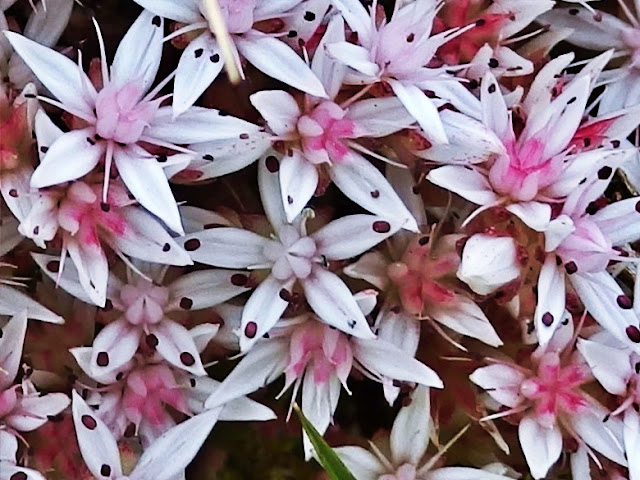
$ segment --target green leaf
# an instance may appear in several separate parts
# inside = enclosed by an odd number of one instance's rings
[[[315,457],[327,473],[332,480],[356,480],[332,448],[325,442],[323,438],[311,423],[304,415],[301,411],[298,405],[294,402],[293,408],[298,416],[304,430],[308,436],[315,451]]]

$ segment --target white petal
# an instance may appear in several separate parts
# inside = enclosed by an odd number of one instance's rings
[[[361,365],[374,374],[401,381],[418,383],[425,386],[437,388],[443,388],[442,380],[433,370],[394,345],[381,339],[368,340],[354,339],[354,356]]]
[[[370,78],[370,83],[374,83],[380,71],[380,67],[370,59],[370,52],[366,48],[344,41],[328,44],[325,49],[333,59]]]
[[[301,282],[307,301],[313,310],[324,322],[337,328],[349,334],[360,338],[371,339],[376,337],[371,331],[365,318],[348,288],[337,275],[316,265],[309,276]]]
[[[27,325],[27,319],[26,312],[24,311],[12,317],[9,321],[2,329],[3,336],[0,339],[0,390],[4,390],[12,384],[17,374],[22,354],[23,346]]]
[[[74,2],[71,0],[50,0],[47,2],[39,2],[24,29],[24,35],[28,38],[35,41],[41,45],[49,47],[53,46],[57,42],[68,23],[73,7]]]
[[[177,425],[165,433],[144,451],[134,470],[128,477],[132,480],[145,480],[149,479],[160,480],[171,480],[186,468],[196,455],[218,419],[220,409],[214,409],[197,415]],[[170,462],[166,462],[168,458],[172,458]]]
[[[386,169],[385,173],[390,185],[392,186],[419,226],[422,227],[427,225],[426,212],[424,204],[419,189],[414,190],[415,182],[413,175],[410,169],[402,168],[391,165],[386,165]]]
[[[218,43],[210,33],[206,32],[190,42],[184,50],[179,61],[174,82],[173,113],[177,116],[187,111],[205,91],[217,77],[223,68],[224,64]]]
[[[623,436],[623,423],[621,419],[617,417],[610,417],[605,423],[603,420],[610,411],[593,402],[582,411],[574,415],[572,419],[572,427],[582,440],[593,449],[611,460],[621,465],[626,466],[627,462],[624,455]]]
[[[19,402],[19,407],[16,413],[11,413],[5,418],[8,426],[22,432],[28,432],[38,429],[48,421],[48,417],[57,415],[68,407],[70,402],[69,398],[64,393],[53,393],[45,394],[41,391],[38,395],[30,395],[22,398]]]
[[[338,9],[352,31],[357,32],[359,41],[365,45],[369,44],[373,31],[373,23],[369,14],[361,2],[357,0],[332,0],[333,6]]]
[[[484,313],[473,300],[462,295],[456,295],[456,300],[450,305],[447,304],[437,305],[438,304],[428,305],[426,312],[428,316],[441,323],[451,329],[463,335],[478,339],[487,344],[496,347],[501,346],[503,343]]]
[[[640,230],[638,227],[638,219],[633,217],[638,216],[638,198],[631,198],[619,201],[606,206],[590,218],[595,221],[602,232],[611,242],[614,246],[623,245],[627,243],[633,242],[640,238]]]
[[[248,61],[262,72],[299,90],[317,97],[326,98],[326,93],[320,81],[306,64],[288,45],[273,37],[261,34],[245,34],[245,37],[235,37],[235,42],[239,51]]]
[[[551,216],[551,209],[550,205],[543,203],[533,201],[529,202],[521,202],[512,204],[505,207],[508,211],[516,216],[532,229],[538,232],[542,232],[548,227]]]
[[[81,246],[75,239],[67,242],[68,252],[75,265],[79,275],[80,282],[94,304],[100,306],[105,306],[108,275],[108,263],[104,252],[99,244],[95,245],[86,244]]]
[[[103,465],[107,465],[115,477],[122,475],[119,451],[115,440],[108,428],[102,421],[94,410],[89,407],[75,390],[71,392],[73,398],[72,407],[73,419],[75,427],[77,440],[84,460],[91,473],[97,478],[102,478],[101,471]]]
[[[312,70],[322,83],[330,99],[334,99],[342,86],[347,67],[332,59],[326,50],[326,46],[335,43],[340,42],[345,40],[344,20],[340,16],[336,15],[329,20],[325,33],[320,42],[313,57],[311,65]],[[331,2],[323,0],[313,0],[310,2],[303,2],[302,6],[312,4],[320,9],[326,8]],[[307,27],[308,21],[304,20],[305,28],[293,28],[302,36]],[[314,21],[313,27],[314,31],[318,28]],[[303,18],[308,10],[305,7],[305,11]]]
[[[231,278],[235,275],[239,275],[246,279],[246,273],[242,271],[216,270],[202,270],[183,275],[169,286],[171,296],[166,310],[183,310],[184,298],[188,299],[189,310],[199,310],[217,305],[247,291],[249,287],[242,284],[236,286]]]
[[[282,290],[290,291],[293,285],[295,279],[291,279],[285,282],[278,281],[273,275],[269,275],[256,289],[249,298],[246,303],[242,314],[240,333],[240,347],[241,351],[245,351],[252,347],[263,335],[267,333],[280,318],[288,306],[288,302],[283,299],[280,294]]]
[[[202,180],[218,177],[241,170],[251,164],[262,155],[272,145],[268,134],[260,132],[249,134],[248,138],[242,137],[232,138],[190,145],[190,149],[203,154],[203,158],[207,163],[198,167],[202,174],[197,180]]]
[[[288,222],[293,221],[307,204],[315,192],[318,184],[318,172],[316,166],[308,161],[299,150],[293,150],[291,155],[284,155],[280,163],[279,175],[282,201]]]
[[[267,341],[258,342],[242,359],[207,400],[205,407],[210,408],[222,405],[234,399],[253,392],[277,379],[284,371],[287,365],[289,357],[289,346],[286,340],[274,338]]]
[[[92,138],[96,131],[92,128],[73,130],[64,134],[50,146],[43,161],[36,169],[31,179],[31,186],[35,188],[42,188],[77,179],[92,171],[97,165],[104,154],[106,146],[104,142],[97,142]]]
[[[111,68],[111,81],[120,88],[130,81],[135,81],[141,85],[144,92],[148,91],[154,81],[159,67],[162,54],[164,26],[163,20],[145,9],[129,29],[121,41],[116,52]]]
[[[563,315],[565,308],[565,276],[564,272],[556,263],[556,255],[552,254],[548,254],[542,267],[538,281],[538,302],[534,316],[534,322],[538,339],[541,346],[546,346],[563,319]]]
[[[340,458],[351,473],[359,480],[377,480],[382,474],[386,473],[386,469],[381,463],[375,455],[360,447],[352,446],[336,447],[334,451]]]
[[[522,448],[533,478],[537,480],[543,478],[551,467],[558,459],[562,450],[562,436],[560,432],[556,427],[548,428],[542,427],[533,417],[525,416],[520,422],[518,431],[520,443]]]
[[[39,320],[52,323],[60,324],[64,324],[64,319],[50,310],[46,308],[21,291],[5,285],[0,284],[0,315],[13,315],[25,310],[28,318]]]
[[[291,95],[284,91],[278,90],[266,90],[255,93],[249,97],[251,103],[266,121],[270,129],[277,135],[283,136],[289,134],[295,133],[297,125],[301,112],[297,102]]]
[[[199,352],[194,340],[187,329],[178,323],[165,318],[159,323],[149,328],[149,332],[157,337],[158,342],[156,348],[157,352],[168,362],[176,367],[184,370],[196,375],[207,375],[201,362]]]
[[[495,400],[499,403],[508,407],[516,407],[523,399],[519,392],[520,385],[524,379],[524,374],[515,368],[507,365],[498,364],[494,364],[489,366],[476,369],[469,377],[471,381],[485,390]]]
[[[393,465],[401,465],[406,463],[417,465],[425,453],[429,444],[430,426],[430,395],[428,387],[418,386],[411,395],[411,403],[407,406],[400,409],[394,421],[390,436],[390,445]]]
[[[143,149],[134,145],[127,148],[115,148],[113,156],[120,175],[124,183],[140,204],[163,221],[170,229],[179,234],[184,234],[177,205],[162,166],[150,155]]]
[[[636,453],[640,447],[640,415],[631,409],[627,409],[624,414],[624,421],[623,434],[625,451],[628,460],[629,474],[629,480],[636,480],[640,479],[640,458]]]
[[[333,221],[318,230],[311,236],[316,243],[317,251],[328,259],[342,260],[354,257],[365,252],[394,234],[402,227],[405,222],[397,219],[380,217],[374,215],[358,214],[356,215],[349,215]]]
[[[175,0],[136,0],[136,3],[156,14],[182,23],[189,24],[204,20],[199,8],[199,2],[192,0],[186,0],[179,2],[175,2]]]
[[[260,127],[244,120],[231,116],[221,115],[218,110],[196,107],[192,107],[178,117],[174,119],[171,107],[160,107],[150,125],[144,132],[144,138],[155,139],[164,142],[170,142],[176,144],[186,144],[199,143],[227,139],[234,139],[247,134],[254,134],[260,131]]]
[[[416,120],[427,136],[432,143],[449,143],[437,109],[433,102],[426,95],[423,91],[414,85],[406,85],[396,80],[389,80],[389,83],[397,97]]]
[[[355,152],[351,152],[343,162],[333,164],[330,170],[331,179],[342,192],[353,201],[370,212],[384,217],[403,219],[407,221],[402,227],[411,231],[418,231],[417,223],[407,208],[382,173],[367,160]]]
[[[141,329],[137,328],[129,323],[123,316],[121,318],[106,325],[98,334],[94,340],[91,362],[91,372],[92,376],[99,376],[107,372],[120,369],[124,365],[132,359],[138,348],[142,333]],[[99,359],[102,361],[107,360],[107,365],[100,365]]]
[[[93,114],[93,107],[96,91],[83,71],[79,69],[77,64],[65,56],[17,34],[6,31],[5,35],[13,47],[32,70],[36,76],[55,97],[63,104],[72,109],[85,114],[90,118]]]
[[[613,395],[624,396],[627,390],[627,383],[632,373],[630,362],[630,351],[621,347],[617,348],[596,341],[579,338],[577,342],[577,348],[588,364],[594,376],[607,391]]]
[[[324,435],[330,423],[338,401],[341,386],[338,378],[334,375],[330,376],[326,381],[316,384],[313,373],[309,372],[306,376],[305,374],[302,383],[302,395],[301,408],[303,413],[315,428],[320,435]],[[313,448],[307,436],[306,432],[303,432],[303,439],[306,438],[304,442],[305,457],[309,460],[312,456]],[[336,389],[337,386],[337,393],[331,391]]]
[[[347,114],[347,118],[355,122],[355,138],[360,137],[381,137],[386,136],[408,127],[415,122],[414,118],[405,107],[397,98],[391,97],[377,98],[366,99],[355,103],[350,106]]]
[[[588,450],[585,445],[580,445],[576,453],[571,454],[570,458],[570,462],[572,478],[592,478],[591,475],[589,461]]]
[[[209,265],[227,268],[249,268],[255,266],[269,265],[270,261],[264,256],[264,249],[269,245],[275,242],[250,231],[236,228],[219,227],[201,231],[181,238],[182,242],[194,261]]]
[[[267,218],[277,234],[283,226],[288,224],[282,200],[279,175],[279,166],[282,156],[274,151],[270,149],[260,158],[258,165],[258,184],[263,207]]]
[[[466,467],[442,467],[428,472],[426,479],[429,480],[508,480],[512,478],[511,476],[500,475],[481,469]]]
[[[464,167],[454,166],[443,166],[430,171],[426,178],[436,185],[451,191],[476,204],[481,205],[490,205],[496,203],[499,197],[494,192],[486,177],[474,169],[468,169]]]
[[[362,279],[375,286],[381,290],[385,289],[389,281],[387,273],[387,267],[390,262],[383,254],[377,251],[368,252],[355,262],[343,268],[343,273],[352,278]]]

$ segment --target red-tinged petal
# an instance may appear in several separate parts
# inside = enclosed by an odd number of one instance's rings
[[[574,53],[567,53],[551,60],[541,69],[534,79],[528,93],[523,102],[523,106],[526,112],[530,112],[537,108],[546,108],[552,100],[554,89],[562,78],[562,73],[568,66],[573,61]]]
[[[12,384],[18,372],[27,325],[27,315],[25,310],[12,317],[6,325],[1,330],[3,334],[0,338],[0,391],[4,390]]]
[[[32,396],[23,396],[19,401],[18,409],[10,414],[4,419],[6,424],[18,431],[25,432],[32,431],[44,425],[48,420],[48,416],[55,416],[68,407],[70,400],[64,393],[52,393],[51,394]]]
[[[144,452],[132,473],[129,476],[130,480],[145,480],[149,479],[160,480],[169,480],[174,478],[182,472],[193,459],[208,436],[218,419],[221,409],[213,409],[197,415],[173,427],[152,443]],[[167,462],[168,457],[172,460]]]
[[[304,290],[306,300],[317,315],[326,323],[333,326],[346,333],[359,338],[368,339],[375,338],[364,316],[350,290],[337,275],[316,265],[309,276],[301,282]]]
[[[108,466],[110,471],[116,478],[122,474],[119,451],[116,441],[106,425],[102,421],[94,410],[89,407],[75,390],[72,393],[72,411],[78,444],[84,460],[91,473],[97,478],[103,478],[101,471],[104,465]]]
[[[275,242],[250,231],[237,228],[220,227],[206,230],[187,235],[181,238],[182,243],[194,261],[204,264],[226,268],[250,268],[258,266],[264,267],[270,265],[270,260],[264,255],[264,249]]]
[[[249,349],[273,327],[283,314],[288,305],[287,301],[283,299],[282,291],[290,292],[295,281],[295,277],[283,282],[274,277],[273,275],[269,275],[256,289],[251,295],[247,301],[243,310],[240,328],[238,335],[240,339],[240,348],[243,352]]]
[[[319,176],[316,166],[308,161],[299,150],[293,150],[293,155],[284,155],[280,163],[279,176],[281,191],[281,200],[283,204],[287,219],[290,223],[295,219],[315,193],[318,183]]]
[[[157,352],[167,361],[176,367],[197,375],[207,375],[201,361],[198,349],[192,337],[187,329],[181,325],[165,318],[163,321],[149,328],[149,333],[155,335],[158,341],[156,348]]]
[[[565,304],[565,273],[556,263],[556,254],[547,254],[538,279],[538,302],[534,316],[534,322],[538,341],[541,346],[546,346],[563,319]]]
[[[355,257],[365,252],[394,234],[406,223],[397,217],[393,218],[380,217],[374,215],[358,214],[356,215],[349,215],[333,221],[321,228],[311,236],[316,243],[317,251],[328,259],[342,260]]]
[[[101,141],[96,141],[94,137],[95,131],[92,127],[79,130],[74,130],[64,134],[51,144],[42,163],[36,169],[31,178],[31,187],[36,188],[42,188],[66,182],[80,178],[93,170],[105,153],[106,143]]]
[[[518,406],[523,401],[523,397],[519,393],[521,383],[525,378],[524,374],[515,368],[507,365],[496,364],[476,369],[469,377],[471,381],[485,390],[497,402],[511,408]]]
[[[131,192],[141,205],[165,222],[168,227],[178,234],[184,234],[177,205],[161,164],[156,159],[141,148],[133,145],[126,148],[115,148],[114,153],[114,160],[121,178]]]
[[[87,77],[77,64],[62,54],[12,32],[6,32],[5,35],[13,47],[31,69],[35,75],[56,98],[64,105],[89,117],[93,116],[93,107],[96,91]]]
[[[351,473],[359,480],[378,480],[380,476],[387,472],[385,467],[375,455],[360,447],[352,446],[335,447],[334,451],[340,458]]]
[[[93,349],[91,361],[91,372],[92,376],[101,376],[108,372],[121,369],[121,367],[131,360],[136,352],[143,334],[142,330],[138,327],[131,324],[123,317],[106,325],[98,334],[93,342]]]
[[[234,399],[251,393],[269,384],[278,378],[285,371],[289,358],[289,346],[287,340],[275,338],[267,341],[258,342],[251,348],[232,371],[206,401],[205,408],[212,408],[220,406]]]
[[[496,203],[499,198],[494,192],[486,177],[475,170],[457,166],[444,166],[435,169],[429,172],[427,179],[436,185],[451,191],[476,204],[481,205],[490,205]]]
[[[382,173],[367,160],[354,152],[350,152],[343,162],[335,163],[330,170],[331,179],[344,194],[364,209],[381,216],[406,221],[401,227],[411,231],[418,231],[418,225],[409,211]]]
[[[630,351],[621,344],[617,348],[597,341],[597,336],[586,339],[579,338],[577,342],[577,348],[588,364],[594,376],[607,391],[613,395],[624,396],[627,390],[627,383],[632,373],[630,361]]]
[[[413,391],[410,397],[411,401],[408,406],[401,408],[394,421],[390,436],[390,445],[393,465],[401,465],[406,463],[418,465],[429,445],[431,420],[430,415],[430,396],[428,388],[420,386]]]
[[[295,88],[311,95],[322,98],[326,98],[326,93],[320,81],[302,59],[288,46],[276,38],[262,34],[256,31],[234,38],[239,51],[248,61],[262,72]]]
[[[243,271],[217,270],[205,270],[194,272],[184,275],[170,285],[170,299],[165,311],[176,310],[199,310],[217,305],[247,291],[251,286],[248,282],[247,273]]]
[[[451,303],[447,303],[440,305],[434,303],[427,306],[426,311],[427,315],[440,323],[457,332],[468,337],[475,338],[491,346],[498,347],[503,344],[495,330],[481,309],[476,304],[473,300],[461,295],[456,295],[456,299]]]
[[[319,43],[311,63],[311,68],[315,75],[319,78],[327,93],[330,99],[335,99],[343,83],[347,67],[331,58],[327,49],[328,46],[334,43],[345,41],[344,21],[341,16],[335,15],[330,19],[325,32]],[[318,11],[325,10],[331,2],[326,0],[309,0],[301,3],[296,10],[303,14],[294,19],[295,24],[300,24],[299,17],[305,19],[303,28],[293,28],[306,40],[309,27],[314,28],[314,33],[317,29],[316,23],[320,16]],[[311,11],[317,17],[311,22],[306,21],[307,11]],[[311,6],[311,10],[306,9]]]
[[[113,249],[138,259],[161,264],[182,266],[193,264],[187,252],[181,248],[156,219],[141,208],[133,207],[125,207],[119,213],[125,221],[126,227],[122,233],[113,234],[106,239]]]
[[[224,61],[218,43],[210,33],[205,32],[190,42],[181,55],[176,73],[174,84],[173,113],[176,117],[186,112],[204,92],[218,76],[224,65]]]
[[[359,338],[354,340],[354,358],[367,370],[377,376],[407,382],[414,382],[428,387],[443,388],[442,380],[432,369],[394,345],[381,339],[365,340]]]
[[[264,90],[256,93],[250,96],[251,103],[266,121],[270,129],[277,135],[282,136],[295,133],[297,123],[301,113],[299,106],[295,99],[287,92],[279,90]]]
[[[562,435],[557,427],[547,428],[541,426],[534,418],[528,416],[523,418],[520,422],[518,431],[520,443],[532,476],[537,480],[543,478],[551,467],[558,459],[562,450]]]

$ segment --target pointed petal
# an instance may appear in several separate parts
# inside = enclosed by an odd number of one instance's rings
[[[193,338],[187,329],[178,323],[165,318],[160,322],[152,327],[149,327],[149,332],[157,337],[158,342],[156,348],[157,352],[168,362],[177,368],[182,369],[196,375],[207,375],[201,361],[198,349]]]
[[[501,140],[506,143],[514,137],[511,120],[504,97],[502,95],[500,88],[496,79],[491,72],[487,72],[484,77],[481,84],[481,98],[483,123],[496,133]]]
[[[156,219],[143,209],[136,207],[127,207],[119,211],[126,223],[126,227],[123,233],[111,236],[107,240],[111,247],[127,255],[146,261],[168,265],[183,266],[193,264],[187,252],[181,248]]]
[[[93,115],[93,107],[96,91],[87,77],[72,60],[61,54],[13,32],[6,32],[5,35],[13,47],[38,78],[53,95],[63,104],[90,117]]]
[[[611,242],[614,246],[623,245],[627,243],[633,242],[640,238],[640,231],[636,217],[638,216],[638,209],[640,209],[639,201],[636,197],[615,202],[605,207],[597,212],[591,217],[596,223],[602,232]]]
[[[307,301],[313,310],[324,322],[358,338],[371,339],[375,337],[368,325],[367,321],[349,289],[337,275],[315,265],[309,277],[301,281]]]
[[[141,329],[132,325],[123,317],[106,325],[98,334],[94,340],[92,345],[93,349],[91,361],[91,375],[102,376],[107,372],[120,369],[124,365],[132,359],[138,348],[142,333]]]
[[[235,37],[235,42],[239,51],[248,61],[262,72],[295,88],[316,97],[327,98],[326,92],[320,81],[313,73],[309,67],[288,45],[273,37],[261,34],[246,34],[242,37]]]
[[[364,137],[381,137],[386,136],[408,127],[415,123],[415,119],[398,99],[393,97],[375,98],[362,100],[350,105],[347,117],[355,123],[355,133],[353,138]]]
[[[141,86],[144,92],[148,91],[155,79],[159,67],[162,54],[164,26],[163,20],[148,10],[144,10],[129,29],[119,44],[110,70],[111,80],[114,84],[120,87],[134,80]]]
[[[101,470],[104,465],[108,466],[115,477],[122,475],[119,451],[115,440],[108,428],[102,421],[94,410],[89,407],[75,390],[72,393],[72,411],[78,444],[84,460],[91,473],[97,478],[102,478]]]
[[[0,284],[0,315],[13,315],[25,310],[28,318],[59,324],[64,324],[64,319],[40,304],[24,293],[18,290],[5,285]]]
[[[417,121],[420,126],[424,131],[429,140],[435,143],[448,143],[448,139],[437,109],[433,102],[428,98],[424,92],[414,85],[406,85],[396,80],[389,80],[389,83],[396,95],[409,112]]]
[[[629,474],[629,480],[636,480],[640,479],[640,457],[634,454],[640,447],[640,415],[631,409],[627,409],[624,414],[624,421],[623,434],[625,451],[628,460]]]
[[[280,186],[279,167],[282,156],[269,148],[260,159],[258,165],[258,184],[263,207],[266,215],[269,221],[277,234],[283,226],[288,224],[283,204]]]
[[[39,2],[24,29],[24,35],[28,38],[35,41],[41,45],[49,47],[54,46],[67,25],[72,11],[74,2],[71,0],[51,0],[47,2]]]
[[[623,437],[623,421],[617,417],[611,417],[605,422],[602,420],[611,412],[593,401],[589,406],[573,416],[572,421],[572,426],[579,437],[588,445],[593,449],[611,460],[626,467],[627,461],[624,454]]]
[[[187,111],[197,100],[218,76],[224,66],[224,62],[217,42],[210,33],[206,32],[190,42],[182,53],[178,65],[174,82],[174,89],[173,110],[174,116],[178,116]]]
[[[428,387],[418,386],[411,395],[411,403],[407,406],[400,409],[394,421],[390,436],[390,445],[392,456],[393,465],[401,465],[406,463],[417,465],[425,454],[429,444],[430,425],[431,421],[430,414],[430,396]]]
[[[307,160],[299,150],[293,150],[292,155],[284,155],[280,164],[279,175],[282,200],[287,220],[291,223],[307,204],[314,194],[318,184],[318,172],[316,166]]]
[[[288,342],[283,339],[274,338],[267,341],[262,341],[255,344],[240,361],[237,365],[206,401],[205,408],[212,408],[223,405],[234,399],[253,392],[269,384],[278,378],[284,371],[287,365],[289,357],[289,349]]]
[[[529,227],[538,232],[542,232],[548,227],[551,216],[551,209],[550,205],[543,203],[532,201],[530,202],[521,202],[512,204],[505,207],[508,211],[516,216],[521,220]]]
[[[26,312],[24,311],[13,316],[5,326],[1,330],[3,334],[0,338],[0,391],[5,389],[12,384],[17,374],[22,354],[23,346],[27,325],[27,319]]]
[[[251,103],[266,121],[270,129],[277,135],[283,136],[295,132],[301,112],[297,102],[289,93],[279,90],[266,90],[255,93],[250,96]]]
[[[170,299],[165,311],[176,310],[199,310],[215,306],[247,291],[250,287],[243,283],[247,277],[245,271],[215,270],[203,270],[185,274],[170,285]],[[242,281],[237,280],[239,277]]]
[[[221,409],[214,409],[194,416],[172,428],[151,444],[143,453],[133,472],[128,476],[132,480],[144,480],[148,479],[161,480],[172,480],[186,468],[196,455],[217,421]],[[171,458],[171,462],[167,462],[167,458]]]
[[[332,4],[341,14],[352,31],[357,32],[359,41],[364,45],[368,45],[371,39],[373,32],[373,23],[369,14],[361,2],[357,0],[332,0]]]
[[[2,465],[2,473],[4,477],[9,479],[14,478],[28,480],[46,480],[44,476],[38,472],[32,469],[22,467],[8,463],[2,462],[0,465]]]
[[[312,59],[311,68],[315,75],[319,78],[327,93],[330,99],[334,99],[342,86],[346,72],[346,66],[334,60],[329,54],[326,48],[329,44],[345,41],[344,21],[340,16],[336,15],[329,20],[325,33],[320,42]],[[310,2],[303,2],[302,7],[313,5],[317,19],[318,17],[318,11],[326,8],[330,5],[330,1],[324,0],[313,0]],[[305,28],[293,28],[304,38],[308,23],[305,18],[308,10],[304,7],[304,14],[300,16],[305,20]],[[314,33],[317,29],[318,25],[312,25]]]
[[[359,214],[355,215],[349,215],[333,221],[318,230],[311,236],[316,243],[317,251],[328,259],[335,260],[341,260],[355,257],[365,252],[394,234],[402,227],[405,221],[391,218],[379,217],[374,215]]]
[[[427,476],[428,480],[507,480],[512,477],[497,474],[481,469],[466,467],[443,467],[428,472]]]
[[[548,428],[543,427],[532,417],[526,416],[520,422],[518,431],[520,443],[532,476],[537,480],[543,478],[551,467],[558,459],[561,453],[562,447],[562,436],[560,432],[556,427]]]
[[[199,3],[195,1],[189,0],[178,2],[171,0],[136,0],[137,3],[144,8],[149,10],[157,15],[182,23],[189,24],[205,20],[198,7]]]
[[[48,421],[48,417],[57,415],[69,406],[70,400],[64,393],[55,393],[45,394],[41,391],[38,395],[32,395],[26,396],[21,399],[16,413],[11,413],[4,419],[7,425],[12,428],[21,432],[29,432],[37,429],[44,425]]]
[[[309,374],[304,375],[302,382],[302,395],[301,408],[304,415],[320,434],[324,435],[332,419],[338,400],[341,386],[339,380],[336,376],[332,375],[324,382],[316,384],[314,376],[310,371]],[[313,453],[313,447],[305,432],[303,432],[303,439],[308,438],[304,442],[305,458],[310,459]],[[331,391],[337,388],[337,393]]]
[[[157,162],[155,158],[139,147],[133,145],[126,148],[115,148],[113,156],[119,173],[124,183],[140,204],[163,221],[170,228],[179,235],[184,233],[177,205],[162,166]]]
[[[553,254],[548,254],[542,267],[538,281],[538,303],[536,307],[534,318],[534,322],[538,339],[541,346],[546,346],[563,319],[563,315],[565,308],[565,276],[564,272],[556,263],[556,256]]]
[[[494,192],[486,177],[474,169],[456,166],[443,166],[430,171],[426,178],[436,185],[451,191],[476,204],[481,205],[490,205],[496,203],[499,198]]]
[[[333,164],[330,170],[331,179],[344,194],[363,208],[373,213],[384,217],[402,219],[406,220],[403,228],[412,231],[418,231],[417,223],[407,208],[382,173],[367,160],[355,152],[351,152],[343,162]]]
[[[352,278],[361,279],[375,286],[381,290],[385,289],[389,282],[389,278],[387,274],[387,268],[390,262],[383,254],[376,250],[366,253],[355,262],[348,265],[343,269],[343,273]]]
[[[380,72],[380,67],[370,59],[370,52],[366,48],[344,41],[328,44],[325,48],[330,57],[365,76],[372,83],[376,82],[376,77]]]
[[[105,152],[105,142],[97,142],[92,138],[95,132],[93,127],[79,130],[74,130],[64,134],[50,146],[43,161],[36,169],[31,179],[31,186],[35,188],[42,188],[62,183],[80,178],[90,172],[95,168]]]
[[[524,374],[515,368],[508,365],[494,364],[486,367],[482,367],[475,370],[469,377],[471,381],[482,388],[497,402],[508,407],[512,408],[520,404],[523,399],[519,392],[520,385],[524,379]]]
[[[387,471],[375,455],[360,447],[352,446],[336,447],[334,451],[340,458],[351,473],[359,480],[376,480]]]
[[[433,370],[394,345],[381,339],[366,340],[358,339],[353,339],[354,345],[354,358],[367,370],[376,375],[407,382],[414,382],[428,387],[443,388],[442,380]]]
[[[271,145],[271,141],[268,134],[261,132],[250,133],[248,138],[244,138],[237,137],[206,142],[190,145],[189,148],[202,154],[202,159],[209,162],[198,168],[203,174],[197,180],[202,180],[218,177],[241,170],[251,164],[268,150]]]
[[[613,395],[624,396],[627,390],[627,383],[632,373],[630,362],[630,351],[621,347],[617,348],[589,339],[578,338],[577,345],[578,350],[587,362],[594,376],[607,391]]]
[[[86,244],[82,246],[74,239],[67,242],[68,252],[75,265],[79,275],[80,282],[94,304],[101,306],[105,306],[108,275],[108,263],[104,252],[99,243],[95,245]]]
[[[270,261],[264,256],[264,249],[269,245],[276,242],[249,231],[237,228],[218,227],[187,235],[180,239],[194,261],[214,266],[226,268],[250,268],[254,266],[270,265]]]
[[[256,289],[246,302],[242,315],[240,332],[239,334],[241,351],[245,351],[249,349],[273,327],[283,314],[289,303],[284,300],[280,294],[283,290],[290,291],[293,285],[295,278],[282,282],[276,279],[273,275],[269,275]]]

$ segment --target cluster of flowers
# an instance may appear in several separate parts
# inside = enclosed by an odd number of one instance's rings
[[[640,239],[640,158],[632,135],[640,121],[640,2],[620,1],[601,13],[585,2],[540,0],[404,0],[367,6],[358,0],[134,0],[143,9],[110,57],[95,19],[100,56],[84,66],[81,51],[56,47],[74,9],[74,0],[41,0],[24,27],[4,13],[15,1],[0,0],[0,190],[2,194],[0,320],[0,480],[46,479],[29,463],[38,453],[22,434],[70,417],[85,466],[73,478],[179,480],[218,420],[268,421],[277,417],[270,408],[244,397],[284,376],[284,390],[301,391],[301,410],[321,434],[326,432],[351,374],[381,383],[386,402],[401,405],[389,436],[367,450],[353,445],[335,450],[358,480],[501,480],[530,474],[533,478],[598,478],[640,480],[640,306],[634,243]],[[485,439],[494,439],[496,454],[446,467],[446,458],[463,431],[442,447],[436,439],[443,422],[430,404],[453,387],[463,394],[459,406]],[[248,99],[260,116],[254,122],[196,104],[227,67],[229,72],[265,79],[273,88],[254,88]],[[221,383],[209,377],[213,343],[242,358]],[[206,210],[224,175],[246,183]],[[177,67],[162,81],[156,78],[167,49],[183,49]],[[25,294],[25,278],[10,275],[14,266],[42,271],[42,281]],[[133,469],[120,459],[121,444],[134,438],[142,451]],[[50,355],[34,369],[27,338],[45,345]],[[582,57],[549,54],[560,43],[579,47]],[[455,364],[452,384],[436,365]],[[510,462],[499,450],[517,455],[521,448],[525,463]],[[502,437],[515,424],[520,446]],[[314,456],[309,438],[303,433],[305,458]],[[251,199],[256,208],[245,208],[240,197]]]

